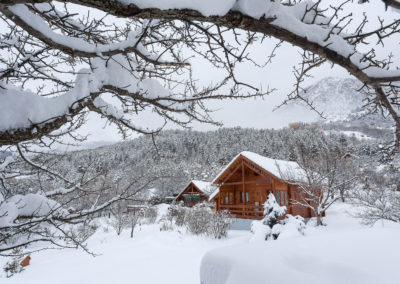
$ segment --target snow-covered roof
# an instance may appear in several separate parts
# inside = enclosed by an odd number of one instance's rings
[[[274,159],[262,156],[258,154],[251,152],[247,151],[243,151],[233,158],[231,162],[220,172],[212,182],[214,185],[222,174],[236,161],[239,156],[243,156],[278,178],[286,180],[299,181],[303,181],[305,177],[305,173],[296,162]],[[218,188],[210,195],[209,200],[211,200],[219,193],[219,188]]]
[[[176,198],[177,198],[185,191],[188,186],[192,183],[202,192],[206,195],[209,195],[214,192],[215,188],[215,185],[212,184],[212,182],[208,182],[199,180],[191,180],[182,190],[177,196]]]
[[[296,162],[274,159],[262,156],[258,154],[251,152],[245,151],[240,153],[243,156],[247,158],[255,163],[278,178],[284,179],[303,180],[304,172]]]
[[[215,187],[211,182],[202,181],[198,180],[192,180],[193,184],[204,193],[208,195],[212,193],[214,191]]]
[[[214,190],[215,191],[211,193],[209,197],[209,201],[211,201],[219,192],[219,187],[218,187]]]
[[[233,158],[231,162],[220,172],[212,182],[214,184],[223,173],[236,161],[239,156],[243,156],[277,177],[281,179],[302,180],[304,179],[304,172],[296,162],[274,159],[262,156],[258,154],[251,152],[247,151],[243,151]]]

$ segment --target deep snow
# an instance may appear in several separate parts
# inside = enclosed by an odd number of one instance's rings
[[[113,283],[136,283],[145,284],[149,283],[166,284],[179,284],[200,283],[199,276],[199,268],[202,257],[208,250],[219,247],[247,242],[250,236],[250,232],[240,231],[231,231],[228,239],[216,240],[184,234],[176,231],[172,232],[159,232],[159,225],[146,225],[134,232],[134,238],[129,238],[129,230],[125,230],[119,238],[110,226],[108,233],[101,229],[89,240],[89,246],[92,252],[102,255],[94,257],[80,250],[50,250],[32,254],[31,264],[21,273],[7,279],[1,269],[0,274],[0,283],[19,283],[40,284],[55,283],[59,284],[84,283],[108,284]],[[0,266],[3,267],[6,260],[0,257]]]
[[[280,283],[302,283],[306,284],[321,283],[327,284],[332,283],[370,284],[380,283],[391,284],[400,283],[400,275],[398,254],[400,250],[400,225],[391,223],[378,223],[371,227],[361,225],[358,220],[349,216],[345,211],[354,212],[353,208],[345,204],[336,204],[327,212],[326,227],[314,227],[309,223],[305,237],[299,234],[281,238],[276,241],[262,241],[258,240],[228,248],[221,248],[208,252],[203,259],[201,267],[201,284],[232,284],[251,283],[255,284]]]
[[[316,228],[309,222],[305,235],[289,235],[275,241],[255,241],[249,231],[230,231],[227,239],[217,240],[186,234],[184,230],[169,232],[159,232],[159,225],[145,225],[134,232],[134,238],[129,238],[129,230],[124,231],[119,238],[110,226],[108,233],[101,228],[89,241],[90,250],[100,255],[94,258],[81,250],[48,250],[33,254],[31,264],[21,273],[7,279],[0,270],[0,283],[55,283],[60,284],[83,283],[110,284],[108,283],[200,284],[200,265],[202,284],[247,283],[255,284],[268,283],[287,283],[291,282],[302,283],[383,283],[387,284],[399,283],[400,276],[398,254],[400,250],[400,225],[391,223],[378,223],[373,227],[362,226],[358,220],[349,216],[346,212],[354,210],[350,205],[334,204],[328,211],[326,219],[327,226]],[[6,260],[0,257],[0,265],[2,268]]]

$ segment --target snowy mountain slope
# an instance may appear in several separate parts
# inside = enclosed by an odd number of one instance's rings
[[[360,111],[360,108],[363,104],[364,95],[357,91],[361,86],[361,83],[357,80],[349,78],[342,79],[344,78],[327,77],[314,84],[307,87],[301,94],[304,98],[308,99],[319,112],[322,112],[325,118],[330,121],[345,120],[349,115]],[[295,105],[304,108],[309,107],[303,102],[296,102]]]
[[[361,107],[365,104],[364,100],[365,96],[357,90],[361,87],[360,81],[350,78],[343,78],[327,77],[305,88],[301,95],[310,102],[317,110],[323,114],[324,119],[316,114],[311,123],[307,120],[303,121],[300,119],[301,122],[313,124],[328,131],[332,131],[345,134],[352,133],[357,133],[357,137],[386,139],[391,139],[393,123],[391,117],[383,117],[380,113],[372,114]],[[297,101],[286,108],[285,111],[299,113],[297,114],[305,113],[309,107],[303,101]],[[305,116],[300,115],[296,115],[300,118]]]

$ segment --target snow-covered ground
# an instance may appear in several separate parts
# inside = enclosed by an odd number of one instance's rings
[[[252,233],[245,231],[230,231],[227,239],[218,240],[190,235],[182,231],[160,232],[159,225],[146,225],[135,231],[134,238],[130,239],[128,229],[119,238],[110,226],[108,233],[101,229],[88,241],[91,251],[100,255],[94,258],[81,250],[51,250],[39,252],[32,255],[31,264],[21,273],[7,279],[1,270],[0,275],[0,283],[55,283],[60,284],[83,283],[115,283],[200,284],[200,266],[203,284],[246,283],[288,283],[294,281],[298,283],[386,283],[399,283],[400,276],[398,254],[400,250],[400,224],[378,223],[373,228],[360,225],[358,220],[349,216],[345,211],[353,209],[348,205],[338,204],[328,211],[326,220],[327,226],[316,228],[309,225],[306,231],[306,236],[290,236],[273,241],[252,241]],[[3,267],[5,259],[0,257],[0,266]]]
[[[96,257],[91,256],[81,250],[50,250],[32,254],[31,264],[21,273],[7,279],[1,269],[0,273],[0,283],[19,283],[40,284],[54,283],[61,284],[82,283],[111,284],[115,283],[166,284],[181,284],[200,283],[199,272],[201,259],[207,251],[219,247],[248,242],[251,233],[244,231],[231,231],[228,239],[217,240],[176,232],[160,232],[159,225],[144,225],[140,231],[135,231],[133,239],[129,235],[129,230],[124,231],[119,238],[110,226],[108,234],[102,228],[89,240],[90,251],[100,255]],[[4,267],[5,258],[0,258],[0,266]]]
[[[400,247],[400,225],[391,223],[378,223],[372,227],[362,226],[358,220],[349,216],[345,211],[354,211],[348,204],[336,204],[328,211],[326,221],[327,227],[307,227],[306,236],[297,235],[279,239],[275,241],[256,241],[231,247],[221,248],[208,252],[202,261],[201,272],[201,284],[207,284],[276,283],[322,283],[326,284],[331,283],[373,284],[378,283],[393,284],[400,283],[399,257]]]

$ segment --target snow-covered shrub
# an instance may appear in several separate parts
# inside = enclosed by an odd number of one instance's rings
[[[126,227],[128,223],[128,221],[127,216],[121,216],[117,218],[111,218],[110,223],[111,227],[114,229],[117,234],[119,236]]]
[[[148,208],[144,211],[144,217],[147,224],[154,224],[156,221],[158,216],[158,212],[156,207],[152,206]]]
[[[265,218],[261,221],[253,221],[252,224],[251,231],[254,235],[253,240],[267,240],[271,239],[275,240],[283,235],[286,236],[299,234],[304,235],[305,226],[304,219],[300,216],[294,216],[287,214],[284,220],[278,220],[285,214],[286,210],[286,206],[280,206],[276,201],[274,195],[270,193],[267,200],[264,205],[264,212]]]
[[[177,226],[183,226],[185,221],[185,217],[188,210],[186,207],[184,207],[182,202],[180,202],[176,204],[172,204],[168,209],[168,218],[172,221],[174,221]]]
[[[271,229],[263,223],[263,220],[256,220],[251,223],[251,231],[253,235],[252,240],[253,241],[265,241],[267,235],[270,235]]]
[[[306,226],[304,222],[304,218],[300,216],[295,216],[288,214],[287,214],[284,220],[280,221],[273,229],[278,225],[280,225],[279,232],[279,236],[280,238],[284,237],[293,236],[300,234],[300,235],[304,235],[305,233]]]
[[[196,205],[189,209],[186,209],[186,216],[184,220],[184,224],[189,232],[196,235],[204,235],[218,239],[226,237],[229,226],[232,222],[232,218],[228,211],[216,211],[211,208],[210,204],[204,202]]]
[[[160,231],[172,231],[173,229],[173,227],[171,222],[164,214],[163,218],[162,216],[159,222],[160,227]]]
[[[21,249],[19,248],[17,248],[12,251],[12,254],[16,255],[9,260],[11,261],[6,262],[5,267],[4,265],[3,269],[6,274],[6,277],[9,278],[13,276],[15,274],[22,272],[24,268],[21,266],[21,262],[23,258],[21,255]]]
[[[193,234],[198,235],[207,233],[208,228],[210,220],[212,216],[212,209],[205,203],[199,203],[194,206],[188,210],[186,214],[185,221],[185,227],[186,225],[188,231]]]
[[[208,235],[214,238],[219,239],[223,237],[226,237],[229,226],[232,222],[232,217],[231,215],[228,211],[224,210],[222,211],[212,211],[210,217],[208,224],[207,235]]]
[[[363,177],[359,185],[352,193],[352,202],[360,209],[354,216],[361,218],[364,224],[371,225],[380,220],[387,220],[400,223],[400,162],[399,165],[388,165],[378,170],[368,168],[361,171]]]
[[[121,211],[113,211],[112,213],[112,217],[110,218],[109,223],[113,229],[114,229],[118,236],[119,235],[120,235],[125,228],[127,227],[128,223],[128,215],[125,213]]]
[[[195,205],[191,208],[184,207],[182,203],[174,204],[169,207],[167,214],[163,215],[159,221],[160,227],[160,231],[171,231],[174,227],[173,225],[186,227],[187,231],[195,235],[204,235],[219,239],[227,236],[227,233],[229,226],[232,222],[232,218],[228,211],[220,211],[216,212],[210,205],[209,203],[204,202]]]
[[[271,236],[274,240],[278,238],[279,235],[281,230],[280,226],[282,226],[278,223],[278,219],[285,214],[286,210],[286,206],[280,206],[276,201],[275,197],[273,193],[269,193],[267,201],[264,204],[264,215],[263,224],[269,227],[270,230],[266,230],[267,235],[266,233],[265,239],[267,240],[271,238]]]

